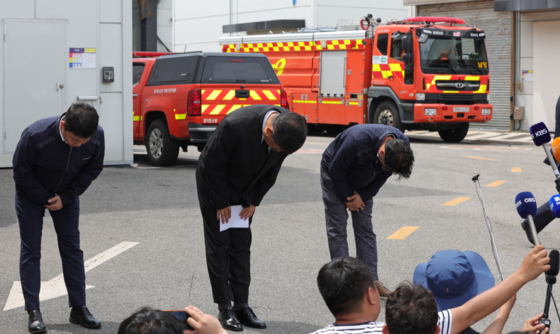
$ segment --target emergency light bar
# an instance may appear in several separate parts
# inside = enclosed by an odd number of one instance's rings
[[[410,17],[406,20],[409,22],[434,23],[442,22],[446,23],[465,24],[465,20],[456,18],[448,17]]]

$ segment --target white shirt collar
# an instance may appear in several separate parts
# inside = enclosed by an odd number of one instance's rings
[[[66,142],[62,133],[62,119],[63,121],[65,117],[64,116],[60,119],[59,124],[59,130],[61,138],[64,143],[66,143]]]

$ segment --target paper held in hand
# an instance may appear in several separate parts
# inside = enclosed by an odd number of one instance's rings
[[[235,206],[231,206],[231,217],[227,223],[222,223],[222,220],[220,220],[220,232],[224,231],[230,228],[249,228],[249,219],[245,220],[239,216],[243,208],[240,204]]]

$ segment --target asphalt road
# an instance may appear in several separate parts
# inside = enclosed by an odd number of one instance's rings
[[[103,324],[102,331],[89,331],[68,323],[69,310],[66,296],[43,301],[41,307],[49,333],[116,333],[119,323],[139,307],[147,305],[163,309],[182,308],[191,304],[210,314],[218,315],[212,300],[205,259],[202,223],[197,201],[194,175],[198,152],[182,153],[176,166],[165,168],[150,168],[143,147],[135,147],[137,168],[106,168],[81,199],[81,238],[85,261],[123,242],[138,242],[135,246],[102,263],[87,273],[87,299],[90,310]],[[471,179],[474,173],[479,173],[486,206],[491,219],[504,273],[508,275],[515,271],[531,248],[519,224],[520,220],[514,208],[514,198],[520,191],[532,191],[540,205],[555,193],[552,170],[542,163],[544,151],[531,145],[479,145],[475,143],[448,145],[435,138],[411,140],[417,161],[410,180],[390,179],[375,198],[373,227],[378,239],[380,279],[392,290],[402,280],[411,280],[416,264],[428,261],[434,252],[445,249],[470,250],[483,255],[499,283],[499,277],[491,251],[489,234],[482,215],[482,208]],[[318,269],[329,260],[319,178],[320,154],[334,137],[310,136],[302,151],[287,158],[276,183],[256,212],[253,224],[251,304],[258,316],[268,324],[268,329],[261,331],[246,329],[247,333],[308,333],[331,323],[333,319],[320,296],[315,281]],[[22,307],[3,311],[14,282],[18,281],[19,233],[14,208],[14,186],[11,169],[2,169],[0,175],[0,333],[26,333],[27,315]],[[519,330],[526,318],[542,313],[546,286],[542,276],[522,289],[505,331]],[[61,264],[51,217],[47,214],[43,224],[42,281],[48,281],[61,274]],[[560,248],[560,225],[552,222],[539,236],[548,249]],[[404,226],[420,227],[403,240],[386,239]],[[460,197],[471,198],[454,206],[441,205]],[[350,254],[355,254],[352,228],[349,223]],[[490,323],[490,317],[476,325],[475,329],[482,330]],[[551,309],[552,326],[557,328],[559,322]],[[486,187],[490,182],[506,181],[497,187]],[[512,172],[512,167],[520,167],[522,172]],[[384,312],[378,320],[384,321]]]

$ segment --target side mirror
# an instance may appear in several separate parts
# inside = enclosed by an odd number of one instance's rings
[[[404,54],[402,58],[405,63],[411,63],[412,61],[412,54],[408,52]]]
[[[428,35],[424,34],[423,34],[418,38],[418,42],[423,44],[427,42],[428,40]]]
[[[412,40],[411,36],[404,36],[402,40],[402,46],[404,51],[408,53],[412,52],[413,48]]]

